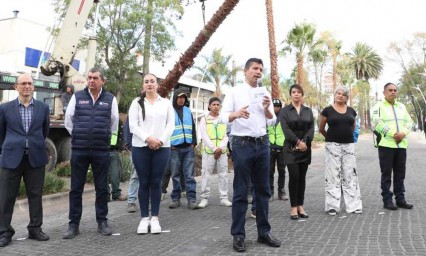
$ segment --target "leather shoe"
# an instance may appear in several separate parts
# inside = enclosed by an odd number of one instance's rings
[[[397,210],[398,208],[396,205],[391,202],[391,203],[384,204],[384,206],[382,206],[386,209],[391,210]]]
[[[240,237],[234,237],[233,242],[233,249],[238,252],[242,252],[246,251],[246,246],[244,240],[244,238]]]
[[[63,239],[71,239],[78,235],[79,233],[79,226],[77,225],[69,225],[67,230],[63,235]]]
[[[49,240],[49,236],[46,234],[40,229],[41,230],[34,231],[30,231],[28,235],[28,239],[33,239],[39,241],[47,241]]]
[[[307,212],[303,213],[298,212],[298,216],[301,218],[309,218],[308,214],[305,213]]]
[[[258,237],[257,241],[260,243],[264,243],[272,247],[280,247],[282,242],[272,236],[270,232],[269,232],[263,235]]]
[[[292,215],[290,216],[292,220],[298,220],[299,219],[299,215]]]
[[[11,237],[2,236],[4,237],[0,238],[0,247],[4,247],[8,245],[11,241]]]
[[[401,201],[403,202],[396,202],[396,205],[400,208],[408,209],[412,209],[413,208],[413,204],[410,204],[405,201]]]
[[[103,221],[98,224],[98,232],[102,234],[103,235],[107,236],[112,234],[112,230],[109,226],[107,222],[108,221]]]

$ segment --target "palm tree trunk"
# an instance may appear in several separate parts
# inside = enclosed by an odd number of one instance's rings
[[[297,73],[298,71],[297,78],[297,83],[301,86],[303,87],[304,82],[303,79],[303,54],[301,53],[297,53]]]
[[[272,98],[279,98],[279,79],[277,69],[277,54],[275,38],[274,26],[273,13],[272,0],[266,0],[266,6],[267,22],[269,41],[270,61],[271,71],[271,75],[270,73],[271,78]]]
[[[239,0],[226,0],[219,9],[213,16],[211,19],[200,32],[192,44],[185,52],[180,58],[172,70],[171,70],[163,81],[161,81],[159,88],[159,94],[164,97],[171,91],[178,82],[183,73],[194,64],[194,59],[206,44],[210,38],[217,29],[234,8],[239,2]]]

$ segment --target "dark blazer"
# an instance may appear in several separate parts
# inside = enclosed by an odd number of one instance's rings
[[[25,141],[28,137],[28,156],[31,167],[35,168],[44,166],[48,162],[48,158],[46,149],[45,140],[48,135],[50,122],[49,117],[49,107],[45,104],[34,99],[34,107],[32,119],[29,127],[28,134],[25,133],[20,113],[18,107],[19,101],[16,99],[0,105],[0,147],[1,151],[0,162],[0,167],[9,169],[13,169],[17,168],[23,158],[25,147]]]

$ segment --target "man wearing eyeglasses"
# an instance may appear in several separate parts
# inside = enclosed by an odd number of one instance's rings
[[[41,228],[43,220],[42,197],[42,193],[45,175],[45,166],[48,161],[48,157],[46,151],[45,140],[48,135],[50,122],[49,119],[49,107],[42,102],[38,101],[33,98],[34,86],[32,77],[28,74],[20,74],[14,87],[18,94],[17,99],[11,101],[0,105],[0,196],[0,247],[6,247],[11,241],[11,239],[15,232],[11,225],[13,211],[21,180],[23,178],[25,185],[29,209],[30,221],[27,227],[28,231],[28,239],[33,239],[39,241],[44,241],[49,240],[49,236],[44,233]]]
[[[404,184],[406,169],[406,151],[408,144],[406,136],[409,133],[412,126],[412,120],[404,105],[396,101],[397,93],[397,88],[395,84],[391,83],[387,83],[384,87],[384,92],[385,100],[376,104],[373,110],[372,119],[375,132],[379,134],[380,139],[377,144],[381,171],[381,185],[384,208],[390,210],[397,210],[398,208],[412,209],[413,205],[406,202],[405,195],[405,189]],[[390,190],[392,182],[392,171],[393,173],[393,194]],[[393,195],[395,195],[396,205],[393,202]]]

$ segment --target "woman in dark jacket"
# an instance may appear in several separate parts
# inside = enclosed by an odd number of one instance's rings
[[[291,219],[296,220],[299,218],[308,218],[303,206],[305,189],[306,177],[308,166],[311,162],[311,144],[314,134],[314,121],[313,114],[311,109],[303,105],[303,89],[299,84],[295,84],[290,87],[290,95],[292,102],[283,109],[280,121],[285,135],[284,150],[284,161],[287,166],[289,174],[289,191],[291,207]]]

